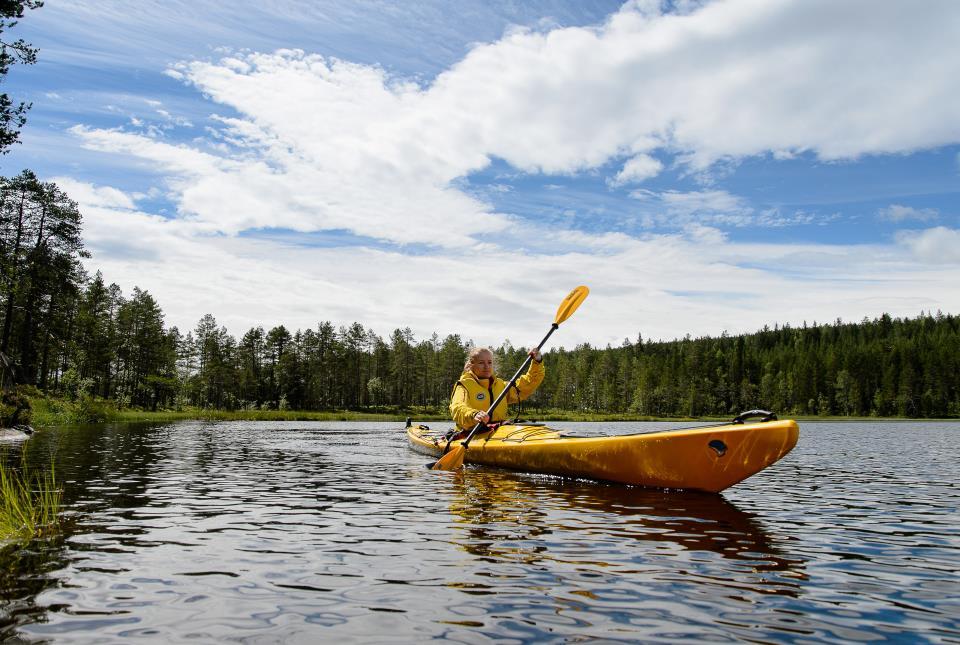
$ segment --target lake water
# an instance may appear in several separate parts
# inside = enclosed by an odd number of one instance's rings
[[[55,465],[63,486],[68,515],[60,538],[0,549],[0,638],[78,643],[202,641],[407,643],[436,638],[465,642],[673,642],[679,640],[960,642],[960,423],[803,423],[799,444],[784,460],[720,495],[658,491],[469,467],[460,473],[428,472],[425,457],[410,451],[399,423],[217,423],[183,422],[165,425],[120,425],[43,430],[28,442],[31,461]],[[687,424],[564,424],[555,425],[585,433],[626,433]]]

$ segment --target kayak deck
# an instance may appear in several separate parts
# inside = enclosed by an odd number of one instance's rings
[[[595,479],[648,487],[686,489],[719,492],[741,481],[781,459],[796,445],[800,431],[794,420],[753,422],[636,434],[598,437],[571,437],[543,425],[519,422],[501,425],[492,432],[474,435],[466,451],[465,462],[500,467],[515,470]],[[442,455],[447,442],[443,434],[424,425],[409,425],[406,432],[411,446],[417,452],[437,457]],[[450,447],[460,444],[462,440],[454,440]]]

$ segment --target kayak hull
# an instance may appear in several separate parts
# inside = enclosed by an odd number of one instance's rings
[[[717,493],[747,478],[781,459],[796,445],[799,435],[798,425],[793,420],[784,420],[603,437],[571,437],[541,425],[518,424],[501,426],[491,433],[477,434],[466,449],[465,463],[488,465],[514,470],[602,480],[647,487],[697,490]],[[411,448],[425,454],[440,458],[447,443],[441,433],[422,425],[412,425],[406,429]],[[453,441],[451,448],[462,442]]]

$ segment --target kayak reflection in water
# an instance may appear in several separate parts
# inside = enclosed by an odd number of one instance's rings
[[[530,397],[544,380],[545,371],[540,352],[532,348],[528,353],[533,358],[526,373],[519,378],[491,415],[486,414],[488,409],[506,387],[507,382],[495,375],[492,351],[485,347],[477,347],[470,352],[464,367],[464,371],[454,387],[449,408],[453,420],[461,431],[469,431],[477,423],[499,422],[507,419],[508,404],[517,403]]]
[[[481,559],[465,570],[475,573],[496,560],[552,568],[560,581],[568,571],[578,572],[570,582],[591,587],[608,587],[619,573],[630,573],[633,577],[616,581],[624,593],[639,579],[682,581],[717,588],[793,597],[800,596],[799,581],[808,579],[806,558],[786,548],[791,537],[771,535],[764,526],[767,522],[720,496],[688,491],[665,491],[554,477],[544,477],[481,469],[465,469],[455,480],[451,508],[458,536],[454,541],[460,549]],[[536,569],[527,569],[525,575],[538,576]],[[572,565],[575,569],[557,568],[558,564]]]

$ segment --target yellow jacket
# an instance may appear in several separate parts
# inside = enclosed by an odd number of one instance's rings
[[[449,408],[453,420],[460,429],[472,429],[476,424],[474,414],[479,410],[486,411],[507,385],[507,381],[495,376],[491,379],[478,380],[470,370],[463,372],[453,390]],[[526,373],[518,379],[515,385],[492,413],[491,418],[493,422],[505,420],[508,416],[507,411],[508,405],[529,398],[544,380],[545,369],[542,363],[532,361]]]

